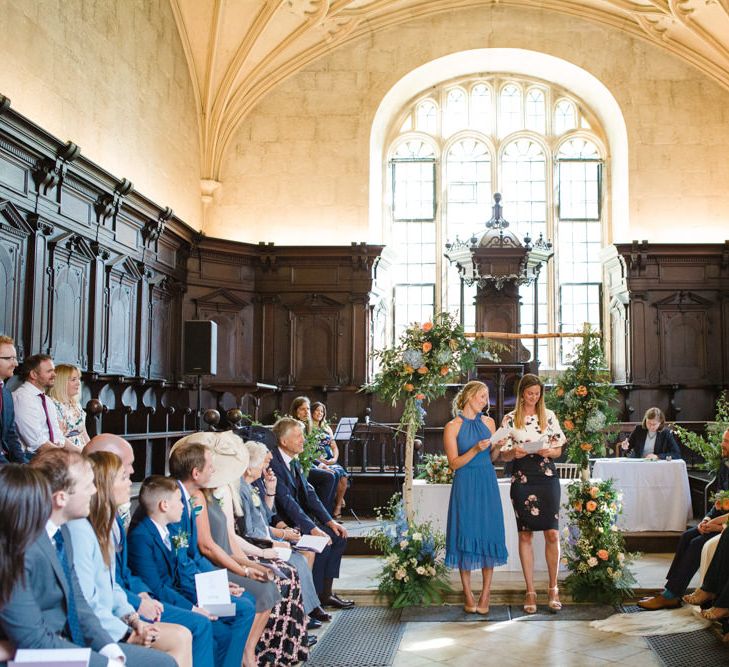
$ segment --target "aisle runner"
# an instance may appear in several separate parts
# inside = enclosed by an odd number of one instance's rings
[[[387,667],[392,664],[404,632],[405,624],[400,622],[401,611],[384,607],[355,607],[336,614],[323,638],[312,650],[306,664],[310,667]]]

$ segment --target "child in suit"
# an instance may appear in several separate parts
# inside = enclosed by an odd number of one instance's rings
[[[215,664],[225,667],[255,667],[254,663],[246,662],[243,658],[243,651],[255,614],[255,599],[235,585],[231,585],[232,600],[236,605],[236,616],[217,620],[195,604],[194,595],[190,592],[195,590],[194,577],[200,571],[194,561],[188,557],[185,533],[171,535],[167,525],[179,522],[183,511],[181,492],[175,480],[156,475],[148,478],[143,483],[139,495],[140,508],[144,518],[131,528],[128,536],[129,564],[132,571],[152,586],[151,593],[161,601],[202,614],[214,621],[213,626],[216,654]]]

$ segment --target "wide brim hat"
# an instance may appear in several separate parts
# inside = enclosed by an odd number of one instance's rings
[[[222,432],[200,432],[188,435],[177,441],[170,450],[170,454],[180,447],[189,444],[201,444],[211,451],[214,471],[207,485],[208,488],[214,488],[238,482],[249,466],[249,454],[241,438],[231,431]]]

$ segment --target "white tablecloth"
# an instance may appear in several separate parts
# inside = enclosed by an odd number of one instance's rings
[[[446,529],[451,486],[450,484],[428,484],[423,480],[413,480],[413,496],[416,522],[431,521],[434,528],[445,533]],[[518,549],[518,534],[515,517],[510,497],[510,480],[504,479],[499,481],[499,489],[505,525],[506,546],[508,551],[508,561],[502,568],[508,571],[521,571]],[[533,545],[535,560],[534,567],[536,571],[547,571],[544,555],[544,539],[542,531],[534,534]],[[560,480],[561,492],[560,506],[566,502],[567,495],[566,488],[571,480]],[[560,510],[560,527],[566,525],[563,514],[565,510]],[[478,516],[473,518],[478,521]]]
[[[688,520],[692,518],[691,498],[685,462],[681,460],[665,461],[651,461],[642,459],[621,458],[596,459],[591,476],[597,479],[614,479],[616,488],[623,493],[623,511],[618,520],[619,529],[629,532],[650,531],[685,531]]]

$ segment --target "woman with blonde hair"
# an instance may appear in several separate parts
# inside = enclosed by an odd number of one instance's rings
[[[549,576],[548,607],[553,613],[561,609],[557,580],[560,554],[559,535],[559,519],[560,485],[553,459],[561,456],[562,446],[566,440],[555,414],[545,407],[543,382],[535,375],[526,373],[518,384],[516,409],[505,416],[502,425],[511,428],[512,449],[503,453],[504,460],[514,460],[511,482],[511,498],[516,518],[519,537],[519,554],[526,585],[524,611],[531,614],[537,610],[533,579],[534,560],[532,542],[533,531],[543,531],[545,539],[545,555]],[[535,453],[529,454],[522,445],[544,438],[544,445]]]
[[[49,389],[48,393],[54,404],[57,412],[58,422],[66,439],[80,450],[88,443],[90,439],[85,426],[86,414],[80,404],[81,375],[80,369],[75,366],[67,364],[60,364],[55,367],[56,377],[54,385]]]
[[[143,620],[128,601],[126,594],[116,581],[115,574],[116,567],[114,530],[118,508],[130,501],[131,480],[119,457],[111,452],[97,451],[88,456],[94,472],[94,482],[97,492],[92,498],[88,518],[74,520],[67,523],[73,546],[73,564],[84,596],[105,631],[117,642],[125,642],[159,650],[173,657],[180,667],[192,667],[192,636],[189,630],[179,625],[159,622],[149,623]]]
[[[454,475],[449,506],[446,539],[446,566],[459,569],[464,595],[464,610],[468,613],[489,614],[490,586],[494,567],[506,563],[507,557],[503,516],[497,480],[492,461],[498,457],[501,443],[492,444],[490,438],[495,429],[494,420],[482,414],[489,401],[488,388],[481,381],[471,381],[464,386],[453,402],[454,419],[447,423],[444,430],[444,449]],[[475,569],[482,569],[483,587],[477,604],[471,589],[471,572]]]

